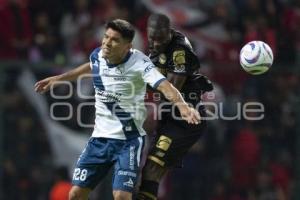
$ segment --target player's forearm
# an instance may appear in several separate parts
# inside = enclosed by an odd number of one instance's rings
[[[91,73],[90,65],[89,62],[84,64],[83,64],[76,68],[70,71],[69,71],[57,76],[57,80],[60,81],[71,81],[75,80],[80,76],[86,74]]]
[[[163,81],[158,87],[157,89],[164,94],[165,98],[167,99],[175,105],[180,109],[180,108],[188,106],[187,105],[187,104],[180,93],[179,92],[171,83],[167,81]]]
[[[182,88],[185,82],[187,77],[184,75],[180,75],[172,73],[168,73],[167,76],[168,81],[178,90],[180,91]]]
[[[177,107],[179,110],[182,118],[190,124],[199,124],[201,119],[201,117],[198,111],[193,108],[189,107],[189,106],[185,101],[177,89],[169,82],[165,80],[166,81],[161,82],[157,89],[163,93],[167,99],[177,106]]]

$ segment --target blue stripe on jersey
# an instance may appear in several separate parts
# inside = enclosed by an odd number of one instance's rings
[[[100,90],[105,90],[102,80],[99,73],[100,69],[100,61],[98,57],[98,54],[101,49],[101,48],[98,47],[91,53],[90,57],[90,61],[92,64],[92,68],[93,80],[94,86]]]
[[[103,102],[112,113],[112,114],[117,116],[121,123],[123,127],[122,128],[125,135],[126,139],[130,139],[138,137],[140,137],[140,134],[137,128],[133,119],[130,114],[126,112],[115,102]]]
[[[159,80],[153,85],[154,90],[155,89],[161,84],[159,83],[163,82],[164,80],[168,80],[165,78],[163,78]]]

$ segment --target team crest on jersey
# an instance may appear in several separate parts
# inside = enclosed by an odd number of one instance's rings
[[[175,65],[175,66],[180,65],[184,65],[186,63],[185,56],[185,51],[183,50],[177,50],[179,51],[174,51],[173,54],[173,61]]]
[[[167,59],[165,53],[164,55],[163,53],[159,55],[159,63],[161,64],[165,64]]]
[[[178,73],[182,72],[185,72],[185,65],[181,64],[183,65],[175,65],[174,72],[180,72]]]

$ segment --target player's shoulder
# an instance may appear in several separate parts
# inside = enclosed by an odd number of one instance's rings
[[[135,70],[137,70],[143,73],[149,72],[151,69],[155,67],[154,65],[148,56],[147,56],[142,52],[138,50],[134,49],[132,51],[131,49],[135,65]]]
[[[174,30],[173,31],[173,37],[172,44],[170,50],[171,59],[172,59],[175,65],[180,65],[185,63],[185,62],[189,63],[193,62],[197,62],[197,57],[189,40],[185,35],[178,31]]]
[[[101,51],[101,47],[97,47],[90,52],[92,53],[99,53]]]
[[[173,54],[179,51],[185,52],[187,54],[193,54],[193,52],[192,47],[191,49],[188,45],[181,43],[176,43],[178,44],[174,44],[172,47],[171,49],[170,47],[170,52]]]
[[[132,49],[131,52],[132,50],[133,59],[136,61],[134,62],[140,63],[138,64],[142,66],[147,65],[152,64],[152,63],[149,57],[147,56],[142,52],[136,49]]]
[[[189,55],[193,54],[192,53],[189,49],[182,45],[174,45],[171,49],[170,47],[169,54],[170,58],[173,62],[176,65],[185,64],[186,61],[189,62],[189,60],[187,60],[187,57],[191,57]]]
[[[187,52],[192,52],[193,50],[191,43],[187,37],[182,33],[176,30],[172,29],[173,39],[172,38],[171,50],[174,51],[179,50],[183,50]]]
[[[138,59],[148,58],[142,51],[135,49],[131,49],[132,55],[133,55],[135,59],[140,60]]]
[[[101,47],[96,47],[98,48],[93,49],[90,54],[90,58],[94,57],[98,57],[99,52],[101,51]]]

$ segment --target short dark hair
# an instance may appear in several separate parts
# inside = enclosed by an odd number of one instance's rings
[[[170,20],[167,15],[159,13],[153,13],[153,15],[152,13],[148,19],[148,26],[152,26],[152,27],[157,29],[164,28],[170,29]]]
[[[130,23],[125,20],[120,19],[117,19],[107,22],[105,27],[106,29],[110,28],[120,33],[124,39],[129,40],[127,41],[132,42],[133,38],[134,38],[135,32],[134,28]]]

